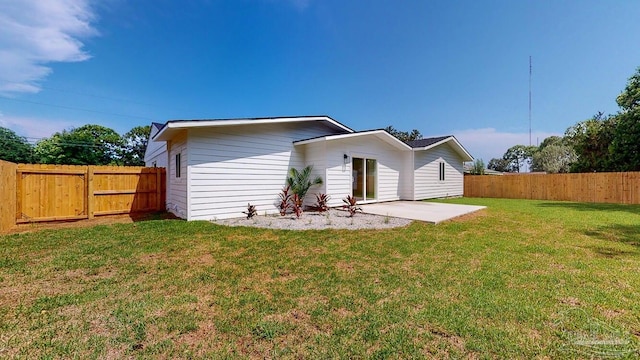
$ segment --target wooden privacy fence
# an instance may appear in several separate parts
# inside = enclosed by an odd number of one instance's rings
[[[524,174],[499,176],[485,175],[472,175],[464,177],[464,197],[504,198],[547,200],[584,202],[630,204],[640,204],[640,172],[611,172],[609,173],[580,173],[558,174]]]
[[[0,162],[1,197],[2,201],[0,231],[5,230],[18,223],[69,220],[90,219],[96,216],[165,210],[165,168],[98,166],[48,165],[16,164],[4,162]]]

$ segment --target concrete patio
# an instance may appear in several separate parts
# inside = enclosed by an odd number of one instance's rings
[[[483,206],[463,205],[417,201],[395,201],[360,205],[364,213],[403,218],[427,222],[435,224],[461,216],[475,212],[487,208]]]

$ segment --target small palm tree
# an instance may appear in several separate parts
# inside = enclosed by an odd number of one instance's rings
[[[291,168],[289,172],[289,176],[287,179],[287,183],[290,188],[292,193],[298,195],[299,201],[301,205],[305,197],[311,186],[315,185],[319,185],[323,183],[322,177],[318,176],[311,181],[311,174],[313,167],[310,165],[299,171],[295,168]]]

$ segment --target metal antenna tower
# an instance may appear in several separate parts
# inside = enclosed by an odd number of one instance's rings
[[[532,58],[533,57],[529,56],[529,105],[528,109],[529,127],[529,146],[533,145],[532,144],[532,130],[531,126],[532,112],[532,93],[531,89],[532,69]]]

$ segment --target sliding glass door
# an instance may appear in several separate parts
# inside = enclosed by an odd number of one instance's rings
[[[360,201],[364,201],[375,200],[377,197],[377,162],[375,159],[357,158],[353,157],[352,160],[352,175],[353,179],[352,190],[353,196]]]

